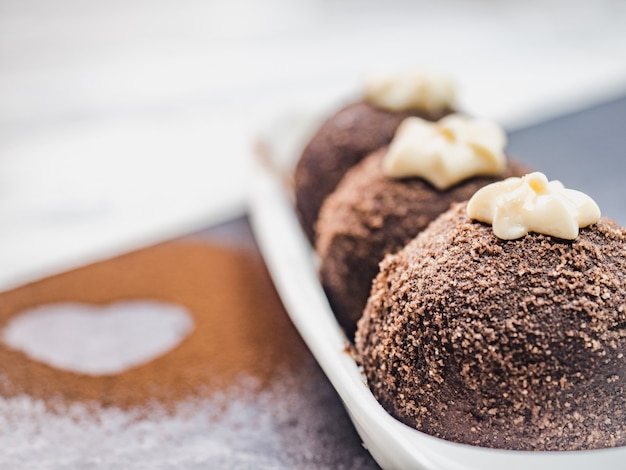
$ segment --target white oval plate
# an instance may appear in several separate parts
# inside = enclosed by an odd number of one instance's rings
[[[454,443],[430,436],[402,424],[386,412],[371,393],[359,368],[346,350],[348,341],[336,320],[317,277],[316,257],[301,229],[294,211],[290,192],[285,182],[289,179],[302,142],[296,143],[294,137],[302,129],[300,136],[303,140],[313,127],[310,123],[299,125],[291,119],[285,119],[279,127],[273,126],[270,132],[262,134],[262,157],[253,159],[253,176],[250,189],[249,206],[252,228],[277,290],[292,321],[341,398],[363,442],[378,464],[385,469],[514,470],[518,469],[547,470],[563,469],[576,470],[626,468],[626,447],[600,450],[563,452],[496,450]],[[294,143],[289,150],[283,143],[287,141]]]

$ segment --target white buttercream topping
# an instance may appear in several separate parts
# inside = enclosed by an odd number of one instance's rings
[[[545,175],[539,172],[534,172],[520,178],[512,177],[500,182],[492,183],[478,190],[470,200],[467,207],[467,213],[470,218],[487,223],[492,224],[494,232],[499,238],[508,240],[520,238],[531,232],[539,233],[565,239],[575,239],[578,235],[579,229],[597,222],[600,216],[600,210],[592,198],[579,191],[567,189],[558,181],[549,181]]]
[[[454,114],[445,117],[436,123],[415,117],[406,118],[398,128],[383,162],[383,171],[386,176],[398,178],[409,177],[422,177],[439,189],[445,189],[465,179],[479,175],[496,175],[501,173],[506,165],[506,157],[504,151],[506,144],[506,135],[500,127],[491,121],[470,118]]]
[[[365,80],[364,99],[375,106],[394,111],[400,111],[414,109],[434,112],[453,107],[456,96],[456,89],[454,83],[447,77],[439,73],[420,71],[392,74],[372,74]]]

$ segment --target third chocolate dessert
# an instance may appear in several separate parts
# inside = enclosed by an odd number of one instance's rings
[[[303,151],[295,171],[295,187],[296,209],[303,228],[310,241],[314,240],[314,226],[324,199],[332,192],[347,170],[368,154],[390,142],[398,126],[406,117],[417,116],[434,121],[451,112],[454,106],[455,90],[449,79],[436,74],[421,72],[403,74],[372,76],[365,83],[363,98],[359,101],[345,106],[323,124]]]

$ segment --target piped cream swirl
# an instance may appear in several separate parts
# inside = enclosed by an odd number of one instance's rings
[[[506,157],[504,151],[507,139],[503,130],[495,123],[481,119],[474,119],[456,114],[452,114],[434,123],[417,117],[411,117],[404,120],[399,127],[391,143],[383,163],[383,171],[386,176],[397,178],[412,177],[422,177],[439,189],[443,190],[473,176],[501,174],[506,166]]]
[[[502,239],[509,240],[520,238],[531,232],[539,233],[559,238],[572,240],[578,237],[579,229],[597,222],[600,217],[600,209],[592,198],[579,191],[565,188],[559,181],[549,181],[543,173],[535,172],[521,177],[512,177],[500,182],[490,184],[477,191],[468,203],[467,213],[470,218],[487,223],[492,224],[495,235]]]
[[[364,100],[377,107],[393,111],[400,111],[416,109],[428,112],[436,112],[453,107],[456,99],[456,87],[452,80],[444,75],[435,72],[417,71],[412,71],[401,73],[384,73],[372,74],[366,78],[364,89]]]

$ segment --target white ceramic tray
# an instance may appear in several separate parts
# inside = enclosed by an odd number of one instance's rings
[[[362,373],[346,350],[347,341],[332,312],[317,276],[317,259],[301,229],[295,214],[288,181],[302,142],[297,141],[309,135],[314,120],[307,124],[301,121],[302,115],[291,115],[263,134],[260,157],[253,159],[253,176],[250,190],[249,207],[253,230],[275,285],[287,311],[299,332],[341,398],[363,442],[378,464],[385,469],[508,470],[524,469],[543,470],[567,469],[576,470],[626,468],[626,447],[602,450],[567,452],[537,452],[497,450],[453,443],[414,430],[394,419],[381,407],[369,390]]]

